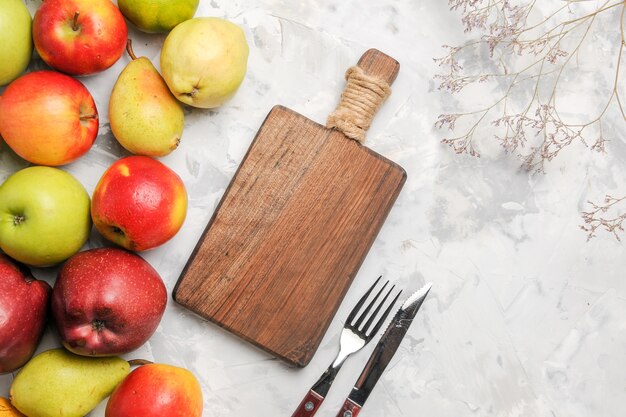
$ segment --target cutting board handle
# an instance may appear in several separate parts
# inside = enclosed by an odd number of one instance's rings
[[[376,49],[369,49],[362,55],[357,64],[361,68],[365,71],[366,74],[382,79],[389,85],[393,84],[399,72],[400,66],[399,62],[393,58]]]
[[[332,129],[336,129],[342,132],[349,138],[362,143],[373,118],[381,104],[391,92],[390,86],[398,75],[400,64],[396,60],[376,49],[370,49],[361,56],[356,67],[350,68],[346,73],[347,82],[336,110],[329,116],[326,126]]]

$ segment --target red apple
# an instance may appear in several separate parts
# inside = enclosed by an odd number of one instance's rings
[[[39,342],[46,323],[50,287],[46,282],[35,279],[27,268],[13,261],[5,255],[0,254],[0,373],[12,372],[26,363],[32,356]]]
[[[163,282],[157,272],[146,261],[136,254],[118,248],[99,248],[78,253],[69,259],[60,270],[52,292],[52,313],[64,346],[73,353],[88,356],[108,356],[119,355],[135,350],[146,342],[155,331],[164,312],[167,301],[167,292]]]
[[[33,21],[33,38],[35,47],[38,53],[47,64],[60,71],[75,75],[87,75],[102,71],[113,65],[120,57],[125,49],[128,33],[126,23],[119,9],[109,0],[45,0],[36,12]]]
[[[20,156],[30,162],[40,165],[56,166],[66,164],[80,157],[90,149],[98,133],[98,113],[92,96],[83,84],[69,76],[52,71],[38,71],[24,75],[11,83],[0,98],[0,133],[8,145]]]
[[[163,364],[151,364],[141,366],[132,371],[113,392],[107,404],[105,417],[201,417],[203,405],[202,392],[199,383],[193,374],[185,369]]]
[[[130,156],[119,160],[109,167],[98,183],[94,191],[91,209],[92,220],[100,233],[109,240],[130,250],[141,251],[156,247],[164,243],[175,235],[181,227],[186,216],[187,206],[187,195],[183,182],[177,174],[161,162],[145,156]]]

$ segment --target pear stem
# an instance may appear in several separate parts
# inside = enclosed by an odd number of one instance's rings
[[[79,29],[78,24],[78,18],[80,14],[81,13],[77,10],[74,15],[72,27],[73,30],[76,31]]]
[[[129,38],[127,42],[126,50],[128,54],[131,58],[132,60],[136,60],[137,58],[132,48],[132,40]]]
[[[151,361],[142,359],[132,359],[128,361],[128,362],[130,366],[138,366],[150,364],[154,364]]]

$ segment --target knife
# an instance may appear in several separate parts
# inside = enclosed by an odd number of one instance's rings
[[[364,405],[372,390],[397,350],[409,327],[431,288],[433,284],[429,283],[409,297],[395,315],[387,329],[379,341],[366,365],[350,394],[344,403],[337,417],[356,417]]]

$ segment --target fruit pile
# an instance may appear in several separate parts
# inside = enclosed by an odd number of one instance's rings
[[[157,271],[134,251],[144,251],[163,245],[181,229],[187,213],[187,193],[182,179],[157,158],[173,152],[181,142],[184,128],[184,105],[215,109],[236,93],[247,71],[248,46],[242,30],[231,22],[216,17],[194,17],[200,0],[117,0],[117,6],[110,0],[44,0],[32,17],[22,0],[1,0],[0,5],[0,86],[6,86],[0,97],[0,135],[7,146],[32,165],[13,173],[0,186],[0,374],[18,371],[10,388],[10,400],[0,397],[0,416],[82,417],[108,396],[106,417],[202,416],[202,395],[198,381],[190,371],[169,365],[128,362],[118,357],[138,349],[153,335],[165,311],[168,291]],[[103,173],[91,197],[78,179],[59,167],[74,162],[90,150],[99,132],[99,114],[89,90],[73,76],[90,76],[110,68],[127,51],[131,60],[119,75],[110,95],[108,117],[113,135],[131,155],[117,160]],[[148,58],[135,56],[128,34],[127,20],[144,33],[167,33],[160,55],[161,75]],[[53,321],[63,347],[43,352],[33,357],[49,319]],[[28,266],[47,267],[62,264],[53,286],[34,277]],[[81,251],[94,226],[112,246]],[[24,73],[29,65],[34,48],[49,69]]]

